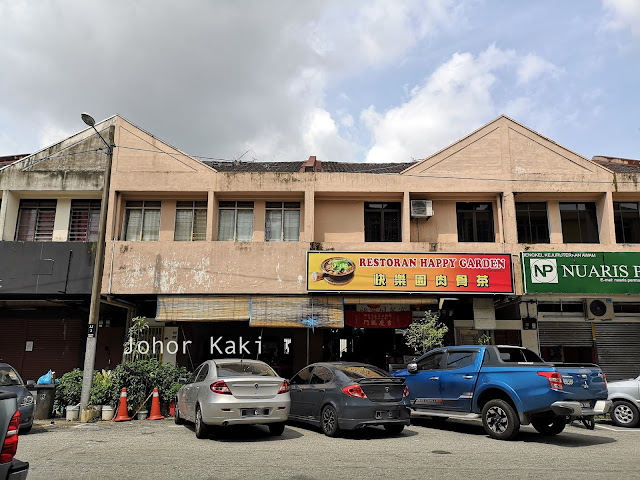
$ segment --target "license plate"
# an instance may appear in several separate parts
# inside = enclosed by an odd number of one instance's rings
[[[241,412],[242,416],[251,416],[268,415],[268,409],[242,409]]]
[[[581,408],[590,409],[591,409],[591,402],[589,401],[581,401],[580,404]]]

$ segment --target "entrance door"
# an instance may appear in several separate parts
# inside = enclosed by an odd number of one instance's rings
[[[409,392],[410,397],[415,408],[441,408],[442,402],[442,398],[440,390],[440,377],[442,373],[441,365],[445,355],[444,351],[438,351],[426,355],[417,360],[418,370],[415,374],[409,374],[405,379]]]
[[[475,385],[478,377],[479,365],[481,358],[478,350],[464,349],[449,349],[445,360],[443,364],[443,369],[441,373],[441,385],[442,407],[448,410],[470,411]]]

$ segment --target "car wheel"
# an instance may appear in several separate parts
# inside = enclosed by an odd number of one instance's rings
[[[32,425],[30,425],[30,426],[19,429],[19,434],[25,434],[31,431],[32,427]]]
[[[202,419],[202,415],[200,407],[196,405],[195,426],[195,434],[198,439],[208,438],[207,426]]]
[[[392,435],[396,435],[400,434],[403,430],[405,425],[401,424],[387,424],[389,425],[384,425],[385,430],[390,434]]]
[[[334,437],[338,435],[339,431],[337,411],[332,405],[328,405],[323,408],[321,415],[321,424],[322,430],[324,434],[330,437]]]
[[[508,440],[512,439],[518,434],[520,426],[520,421],[513,407],[506,401],[498,399],[494,399],[487,402],[482,409],[482,419],[483,425],[487,433],[493,438],[500,440]]]
[[[635,427],[639,421],[639,411],[636,406],[629,402],[621,400],[616,400],[613,404],[610,414],[613,424],[622,427]]]
[[[541,434],[547,436],[553,436],[558,434],[562,432],[566,425],[566,417],[555,416],[557,417],[552,417],[540,418],[532,419],[531,423],[534,428]]]
[[[276,423],[273,423],[268,425],[269,429],[271,435],[276,436],[280,436],[284,432],[285,426],[285,422],[280,422]]]
[[[177,402],[175,407],[174,414],[174,420],[175,424],[180,425],[184,424],[185,420],[180,417],[179,412],[178,405]]]

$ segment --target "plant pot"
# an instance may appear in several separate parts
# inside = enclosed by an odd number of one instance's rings
[[[113,418],[115,412],[114,407],[108,405],[104,405],[102,408],[101,417],[103,421],[111,421]]]
[[[175,401],[171,401],[169,404],[169,415],[172,417],[176,416],[175,415],[175,407],[176,403]]]
[[[65,410],[66,412],[66,420],[69,421],[77,421],[79,417],[80,406],[78,405],[68,405]]]
[[[144,420],[147,418],[148,412],[149,411],[144,410],[137,412],[137,419],[140,420]]]

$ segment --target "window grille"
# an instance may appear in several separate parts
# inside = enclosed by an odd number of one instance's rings
[[[94,242],[98,240],[98,235],[100,218],[101,200],[72,200],[70,216],[70,223],[68,237],[69,241],[88,242]]]

